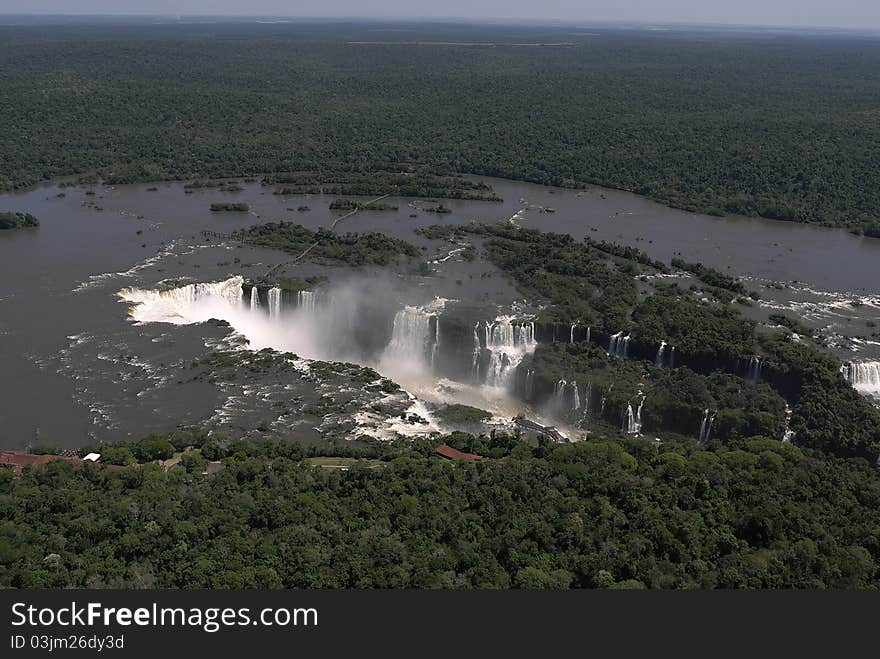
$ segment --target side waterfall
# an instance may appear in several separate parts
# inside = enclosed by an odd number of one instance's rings
[[[655,365],[658,367],[662,367],[664,364],[664,355],[667,343],[665,341],[661,341],[660,345],[655,358]]]
[[[250,311],[257,311],[260,305],[259,302],[259,295],[257,287],[253,286],[251,289],[250,298]]]
[[[845,363],[841,368],[842,373],[849,384],[858,391],[863,394],[880,396],[880,361],[855,362],[851,361]]]
[[[279,287],[273,287],[268,292],[268,298],[269,314],[270,318],[279,319],[281,314],[281,302],[282,292]]]
[[[534,334],[534,322],[513,323],[511,317],[499,317],[493,323],[484,322],[484,348],[490,352],[490,360],[485,378],[485,384],[496,387],[507,386],[513,373],[526,354],[532,353],[537,345]]]
[[[761,374],[761,361],[759,357],[753,356],[750,360],[748,371],[748,379],[754,382],[758,382],[760,378]]]
[[[608,352],[610,355],[614,355],[626,358],[628,355],[628,346],[630,339],[630,335],[624,336],[622,331],[611,336],[609,342]]]
[[[297,299],[296,303],[297,307],[307,311],[312,312],[315,310],[317,301],[315,292],[306,290],[297,291]]]
[[[631,403],[628,403],[624,423],[624,427],[623,429],[627,434],[636,435],[640,434],[642,425],[641,416],[642,409],[645,399],[643,395],[636,410],[634,411]]]
[[[706,409],[701,423],[700,434],[698,440],[701,444],[709,441],[710,437],[712,424],[715,417],[714,413],[710,414],[709,409]]]

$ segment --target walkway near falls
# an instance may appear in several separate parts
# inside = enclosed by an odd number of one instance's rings
[[[555,426],[543,426],[523,416],[517,416],[512,419],[515,426],[533,432],[540,435],[544,435],[548,437],[553,441],[557,443],[571,443],[569,439],[560,433]]]
[[[328,229],[335,232],[336,226],[341,222],[349,218],[354,215],[359,211],[370,205],[380,201],[390,196],[390,194],[384,194],[363,204],[357,204],[357,207],[349,212],[335,219],[329,224]],[[308,255],[320,242],[315,242],[310,245],[301,253],[292,260],[279,263],[268,270],[265,275],[265,278],[269,278],[281,268],[295,265]]]

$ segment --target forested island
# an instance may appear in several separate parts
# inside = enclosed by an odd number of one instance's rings
[[[0,230],[10,230],[28,228],[34,228],[39,226],[39,220],[32,214],[24,212],[0,212]]]
[[[238,202],[220,202],[218,203],[211,203],[210,208],[211,212],[246,212],[250,210],[248,203]]]
[[[604,29],[583,37],[561,28],[518,27],[518,40],[569,45],[518,49],[503,26],[419,26],[411,35],[420,45],[372,43],[374,34],[365,26],[217,24],[211,25],[96,27],[88,35],[66,26],[44,26],[37,33],[12,26],[0,28],[0,98],[8,135],[32,135],[30,140],[0,140],[0,190],[17,189],[60,175],[96,172],[108,183],[262,175],[282,192],[375,193],[363,176],[379,171],[396,190],[383,186],[379,193],[492,197],[490,193],[444,182],[391,180],[401,172],[444,177],[457,174],[495,176],[569,187],[595,184],[633,191],[676,207],[721,215],[733,213],[846,227],[876,236],[880,193],[880,167],[872,146],[880,140],[873,75],[880,66],[880,43],[869,39],[738,36],[727,34],[708,39],[673,30],[659,33]],[[467,46],[469,42],[494,43],[492,48]]]
[[[359,266],[368,264],[387,265],[400,256],[412,258],[419,254],[418,249],[407,242],[378,233],[354,234],[340,234],[324,229],[313,231],[302,226],[291,222],[270,222],[233,233],[235,239],[244,243],[277,249],[300,257],[306,250],[309,258],[322,260],[332,263]]]

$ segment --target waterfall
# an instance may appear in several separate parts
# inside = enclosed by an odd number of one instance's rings
[[[704,415],[701,424],[700,432],[698,440],[701,444],[709,441],[710,437],[712,424],[715,417],[714,412],[711,416],[708,408],[704,411]]]
[[[566,380],[560,378],[557,382],[554,388],[554,395],[558,400],[564,396],[564,389],[567,384]]]
[[[479,335],[478,333],[479,323],[475,323],[473,332],[474,344],[472,356],[472,368],[475,378],[479,378],[479,371],[481,351],[481,345]]]
[[[590,343],[591,339],[591,327],[588,326],[586,336],[586,342],[589,343]]]
[[[664,362],[664,354],[666,346],[667,345],[665,341],[661,341],[660,345],[655,358],[655,365],[658,367],[662,367]]]
[[[585,390],[584,402],[583,403],[584,415],[589,414],[592,394],[592,385],[589,381]]]
[[[880,396],[880,361],[875,361],[855,362],[851,361],[846,363],[842,366],[841,371],[849,384],[862,394]]]
[[[619,340],[622,335],[622,331],[612,335],[609,340],[608,352],[611,356],[617,354],[618,344]]]
[[[641,433],[641,413],[645,398],[643,395],[636,410],[634,411],[631,403],[628,403],[625,417],[623,430],[628,434],[637,435]]]
[[[576,323],[572,323],[570,329],[570,342],[572,345],[575,341],[574,340],[574,335],[575,331]]]
[[[675,367],[675,360],[676,350],[675,346],[672,346],[670,350],[670,354],[669,365],[670,369]]]
[[[581,407],[580,397],[577,383],[578,382],[574,381],[570,384],[573,388],[573,400],[572,409],[576,411]]]
[[[218,307],[227,312],[233,310],[241,310],[243,294],[243,277],[236,276],[224,281],[209,283],[197,283],[163,291],[130,288],[121,290],[118,295],[121,299],[134,304],[129,313],[138,322],[164,322],[178,324],[202,322],[218,315]]]
[[[306,311],[313,312],[316,307],[316,294],[312,291],[302,290],[297,292],[297,307]]]
[[[440,327],[439,316],[434,315],[434,339],[433,344],[431,350],[431,368],[433,373],[436,357],[437,351],[440,344]]]
[[[622,331],[611,336],[609,342],[608,353],[614,355],[626,358],[628,355],[628,346],[630,339],[630,335],[624,336]]]
[[[268,298],[269,314],[270,318],[279,319],[281,312],[281,302],[282,292],[279,287],[273,287],[268,292]]]
[[[527,369],[526,373],[525,382],[525,396],[526,400],[531,400],[533,396],[534,390],[534,371],[531,369]]]
[[[792,414],[792,409],[787,403],[785,406],[785,424],[782,438],[782,442],[787,443],[791,442],[795,438],[795,433],[790,428],[790,421]]]
[[[259,309],[259,295],[257,287],[253,286],[251,289],[250,298],[250,310],[255,311]]]
[[[753,356],[750,360],[748,371],[748,379],[754,382],[758,382],[760,378],[761,374],[761,361],[759,357]]]
[[[533,352],[537,344],[534,335],[534,322],[513,323],[511,317],[501,316],[490,324],[487,320],[484,324],[485,347],[490,353],[489,367],[486,375],[485,384],[496,387],[501,386],[508,386],[510,377],[525,355]]]
[[[430,321],[432,316],[419,307],[407,306],[395,314],[393,324],[391,340],[385,350],[383,357],[389,361],[410,370],[427,369],[428,365],[429,343],[431,334],[430,329]]]

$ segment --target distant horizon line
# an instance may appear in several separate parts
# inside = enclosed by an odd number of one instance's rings
[[[338,23],[347,22],[380,23],[402,23],[443,24],[532,26],[536,27],[597,26],[620,27],[633,26],[646,27],[657,26],[661,27],[769,30],[793,30],[838,31],[864,33],[880,33],[880,27],[858,27],[834,25],[780,24],[686,21],[675,21],[628,19],[551,19],[502,17],[408,16],[355,16],[284,15],[266,14],[218,14],[206,13],[184,14],[128,13],[84,13],[78,14],[46,12],[0,12],[0,18],[69,19],[85,20],[90,19],[163,19],[175,22],[183,22],[190,20],[220,19],[230,22],[249,22],[263,20],[283,22]]]

